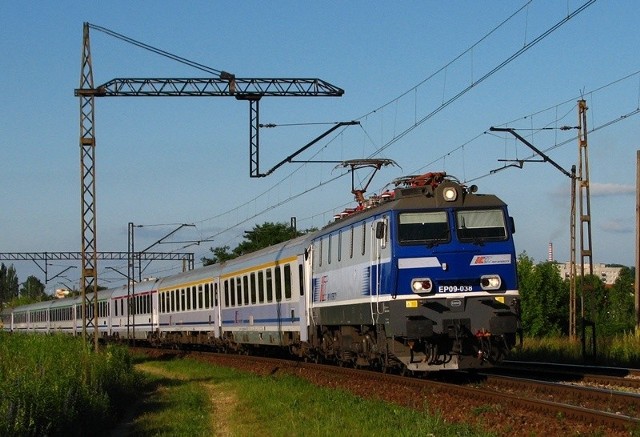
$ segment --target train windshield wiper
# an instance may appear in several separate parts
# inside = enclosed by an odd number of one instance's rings
[[[426,243],[426,247],[428,248],[432,248],[448,241],[449,239],[449,229],[446,229],[445,231],[433,238],[430,238]]]

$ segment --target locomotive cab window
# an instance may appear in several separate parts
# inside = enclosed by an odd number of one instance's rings
[[[438,242],[444,242],[450,239],[449,225],[446,211],[425,212],[407,212],[399,214],[398,227],[398,235],[400,244],[414,244]]]
[[[507,239],[507,230],[504,215],[501,209],[486,209],[484,210],[461,210],[456,212],[457,230],[458,238],[462,241],[495,241]]]

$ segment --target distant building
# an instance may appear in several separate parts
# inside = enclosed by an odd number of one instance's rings
[[[600,277],[605,285],[613,285],[619,276],[621,271],[622,267],[618,266],[612,266],[600,263],[600,264],[593,264],[593,275]],[[570,273],[570,262],[558,263],[554,261],[553,243],[549,241],[548,248],[548,253],[547,262],[555,262],[560,274],[563,279],[569,279]],[[581,266],[578,262],[576,265],[576,275],[580,275]],[[585,272],[589,273],[589,265],[585,264]]]
[[[618,266],[609,266],[609,265],[600,263],[600,264],[593,264],[593,274],[601,279],[605,285],[613,285],[619,276],[622,268]],[[570,262],[566,262],[564,263],[556,263],[556,265],[562,278],[569,279],[570,271]],[[576,275],[580,275],[581,266],[578,262],[576,265]],[[589,266],[588,263],[585,267],[585,272],[589,273]]]

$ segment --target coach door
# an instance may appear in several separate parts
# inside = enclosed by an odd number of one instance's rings
[[[309,314],[310,310],[309,305],[311,293],[311,280],[312,276],[311,255],[311,246],[303,254],[298,256],[297,264],[298,268],[298,286],[292,288],[299,291],[297,312],[299,319],[300,341],[308,341]]]
[[[220,294],[220,284],[219,277],[215,277],[212,284],[213,288],[213,316],[214,334],[215,338],[221,338],[221,326],[222,328],[221,319],[221,310],[222,300]]]

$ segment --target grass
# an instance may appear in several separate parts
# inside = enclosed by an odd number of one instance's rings
[[[430,435],[447,436],[475,436],[483,434],[470,426],[445,424],[441,418],[379,401],[365,400],[344,391],[317,387],[302,379],[286,375],[261,376],[187,359],[166,361],[146,360],[135,366],[155,382],[156,391],[148,400],[132,426],[131,433],[136,435],[245,436],[350,436],[358,435],[379,436],[395,435],[400,436]]]
[[[566,337],[524,338],[523,347],[514,349],[509,358],[512,359],[555,362],[581,364],[586,362],[601,365],[640,368],[640,331],[620,334],[610,337],[596,337],[596,358],[590,356],[592,342],[589,338],[587,345],[588,356],[583,355],[582,344],[580,339],[573,341]]]
[[[128,404],[127,400],[134,398],[135,388],[139,382],[126,349],[110,346],[97,353],[81,339],[59,335],[25,335],[0,333],[0,435],[24,436],[57,435],[99,435],[101,430],[105,432],[116,423]]]

